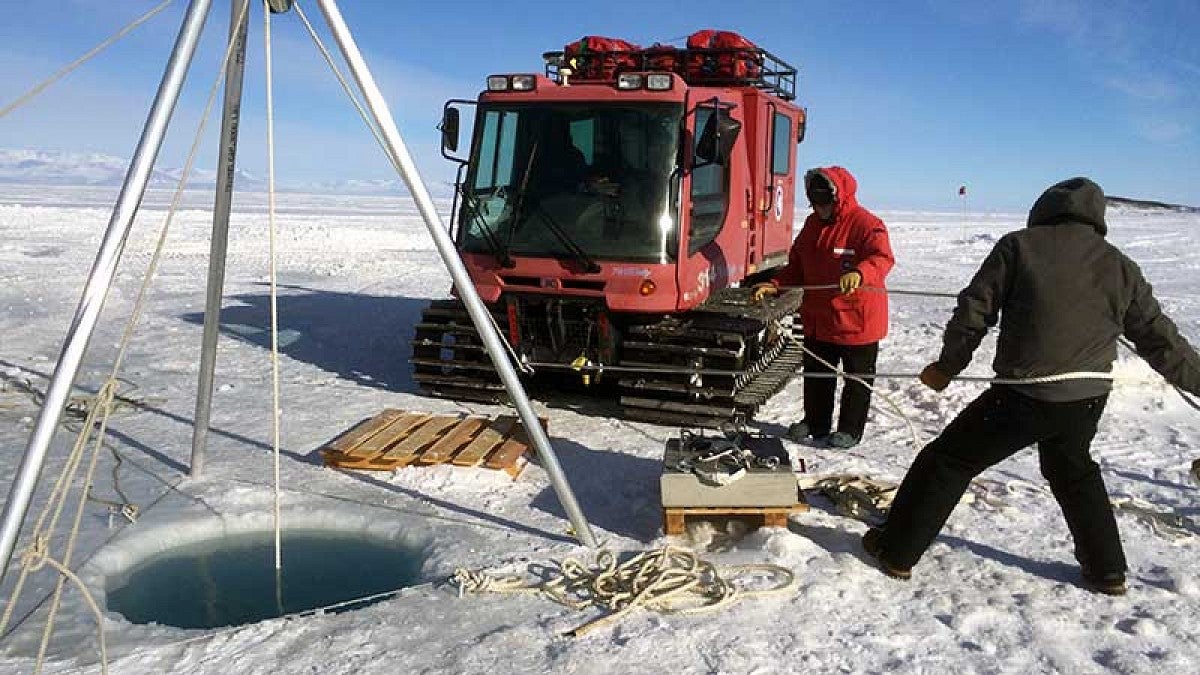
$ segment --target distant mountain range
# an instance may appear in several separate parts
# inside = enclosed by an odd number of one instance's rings
[[[0,150],[0,184],[79,186],[119,186],[124,181],[129,159],[97,153],[79,153],[37,150]],[[406,195],[408,190],[399,179],[347,180],[300,183],[283,183],[276,185],[279,191],[318,194]],[[1137,209],[1200,213],[1200,207],[1190,206],[1116,196],[1110,196],[1106,199],[1111,206]],[[148,185],[153,188],[173,188],[177,186],[183,168],[154,169]],[[235,190],[261,193],[267,189],[266,179],[238,169],[236,174]],[[197,189],[211,188],[215,186],[216,170],[194,168],[187,187]],[[434,197],[450,197],[453,193],[453,185],[441,181],[427,185]]]
[[[129,162],[126,158],[96,153],[81,153],[35,150],[0,150],[0,183],[32,185],[83,186],[119,186],[124,181]],[[353,194],[408,195],[408,190],[399,179],[382,180],[354,180],[277,184],[279,191],[321,194]],[[177,187],[183,168],[156,168],[151,173],[149,188],[172,188]],[[256,176],[238,169],[235,178],[235,189],[240,191],[259,192],[267,190],[266,178]],[[199,189],[215,187],[216,170],[193,168],[187,187]],[[448,196],[452,194],[453,186],[442,183],[428,185],[434,196]]]
[[[1107,196],[1106,201],[1111,206],[1127,207],[1131,208],[1149,210],[1166,210],[1187,213],[1200,213],[1200,207],[1166,203],[1157,201],[1137,199],[1115,196]]]

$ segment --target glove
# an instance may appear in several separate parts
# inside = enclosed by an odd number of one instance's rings
[[[862,274],[855,269],[842,275],[839,280],[839,285],[841,293],[847,295],[852,294],[862,285]]]
[[[769,296],[778,296],[779,290],[772,282],[765,282],[753,285],[752,296],[752,302],[759,303]]]
[[[949,384],[952,378],[946,375],[938,369],[936,361],[926,366],[920,374],[919,378],[922,383],[931,389],[937,392],[943,391]]]
[[[584,180],[584,191],[603,196],[615,197],[619,195],[621,186],[610,178],[605,176],[594,176]]]

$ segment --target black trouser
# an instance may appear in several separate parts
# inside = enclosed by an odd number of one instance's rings
[[[1030,445],[1037,443],[1041,471],[1061,509],[1075,543],[1075,555],[1081,565],[1095,574],[1126,571],[1126,563],[1112,509],[1097,465],[1090,457],[1089,448],[1108,397],[1104,396],[1071,402],[1047,402],[1031,398],[1003,386],[993,386],[959,413],[939,437],[922,449],[902,482],[888,516],[881,545],[884,559],[895,567],[912,567],[932,542],[976,475]]]
[[[805,339],[804,346],[834,366],[840,366],[843,371],[852,374],[875,374],[878,351],[878,343],[848,346],[814,340]],[[822,436],[829,433],[832,428],[836,378],[805,378],[803,388],[805,420],[813,436]],[[856,381],[847,379],[843,386],[837,430],[851,435],[856,439],[862,439],[870,404],[871,390]],[[808,373],[825,373],[833,372],[810,354],[804,353],[803,372]],[[873,384],[873,378],[861,378],[869,385]]]

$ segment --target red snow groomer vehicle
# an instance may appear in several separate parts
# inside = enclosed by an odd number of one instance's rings
[[[751,303],[749,284],[785,262],[792,239],[797,144],[804,136],[806,111],[795,103],[797,70],[735,33],[700,30],[681,48],[659,45],[644,49],[621,40],[589,36],[545,56],[545,73],[491,75],[477,101],[448,101],[441,126],[444,157],[461,163],[451,221],[462,260],[518,360],[536,373],[566,372],[585,384],[615,386],[626,417],[671,424],[709,426],[749,417],[796,371],[800,350],[791,320],[800,303],[800,291],[787,292],[765,305]],[[414,378],[430,395],[499,402],[506,394],[465,310],[457,300],[433,301],[416,328],[413,349]],[[477,106],[468,158],[456,157],[461,106]]]

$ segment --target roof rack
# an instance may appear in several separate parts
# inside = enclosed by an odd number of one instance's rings
[[[570,81],[578,83],[599,83],[615,81],[618,74],[625,72],[674,72],[690,84],[707,86],[754,87],[788,100],[795,100],[798,70],[762,48],[678,48],[670,46],[657,45],[649,48],[636,50],[615,50],[572,55],[569,67],[565,51],[552,51],[543,53],[546,77],[561,84],[565,70],[570,73]]]

